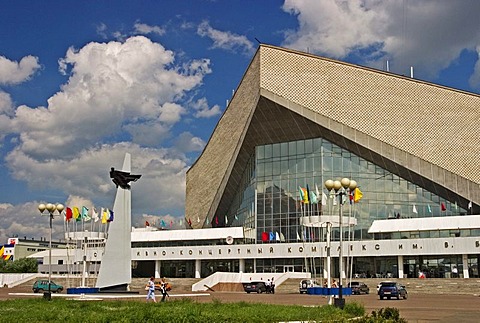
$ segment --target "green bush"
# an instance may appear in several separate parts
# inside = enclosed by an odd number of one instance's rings
[[[400,315],[399,310],[396,308],[392,308],[386,307],[388,308],[383,308],[377,311],[372,311],[372,312],[371,316],[365,316],[355,322],[362,323],[407,323],[406,319],[401,318]]]
[[[13,261],[9,260],[7,261],[0,257],[0,273],[38,273],[38,264],[35,258],[21,258]]]
[[[344,311],[349,314],[355,317],[365,316],[365,310],[363,306],[363,305],[353,302],[351,303],[346,303],[344,307]]]

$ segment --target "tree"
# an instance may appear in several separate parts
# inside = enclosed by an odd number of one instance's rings
[[[38,264],[35,258],[21,258],[14,261],[5,261],[4,259],[0,259],[0,272],[5,273],[38,273]]]

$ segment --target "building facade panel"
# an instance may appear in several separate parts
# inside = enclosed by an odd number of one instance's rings
[[[234,163],[243,140],[243,134],[249,123],[252,112],[258,100],[259,94],[259,73],[258,58],[255,56],[240,85],[236,91],[233,99],[221,118],[215,130],[205,148],[201,156],[186,174],[186,219],[190,221],[193,228],[203,227],[207,216],[211,222],[215,213],[215,207],[219,202],[225,186],[225,181],[229,176]],[[200,217],[200,224],[195,220]]]
[[[475,141],[471,127],[480,120],[480,97],[407,78],[311,56],[264,46],[261,50],[262,57],[261,74],[261,87],[339,122],[350,126],[391,145],[466,178],[476,183],[480,183],[479,161],[480,147],[471,145]],[[302,87],[296,82],[302,78]]]

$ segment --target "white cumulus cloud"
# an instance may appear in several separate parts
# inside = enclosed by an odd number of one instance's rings
[[[480,6],[480,2],[467,0],[449,1],[424,0],[400,1],[359,0],[314,1],[302,0],[286,0],[283,6],[283,10],[297,17],[299,25],[298,29],[288,31],[283,46],[311,52],[339,59],[344,59],[351,54],[364,58],[364,63],[380,68],[387,58],[393,71],[400,74],[407,74],[410,66],[414,66],[417,72],[424,76],[436,76],[438,72],[447,67],[457,58],[463,50],[473,50],[480,42],[480,35],[476,21]]]
[[[142,178],[132,185],[132,208],[139,214],[162,208],[160,212],[174,216],[183,216],[185,189],[185,175],[189,162],[186,153],[199,151],[205,144],[202,140],[192,135],[182,135],[178,138],[173,138],[174,127],[182,122],[182,118],[195,117],[200,111],[189,104],[195,99],[198,87],[202,86],[204,77],[211,72],[210,61],[204,58],[177,62],[175,53],[143,36],[135,36],[122,41],[112,41],[105,43],[91,42],[78,49],[70,48],[59,62],[61,72],[68,76],[68,81],[61,86],[60,90],[48,99],[46,106],[33,107],[22,105],[15,108],[8,94],[0,91],[0,137],[11,134],[10,148],[5,157],[5,164],[14,179],[26,182],[31,189],[36,190],[63,192],[70,197],[60,203],[84,203],[87,207],[96,203],[106,207],[112,207],[115,186],[109,177],[110,167],[121,169],[126,151],[132,155],[132,173],[141,174]],[[9,228],[7,224],[2,225],[0,218],[0,227]],[[171,147],[164,145],[167,139]],[[206,105],[205,112],[211,110]]]
[[[40,66],[38,58],[30,55],[22,58],[20,62],[12,61],[3,56],[0,56],[0,84],[16,84],[21,83],[31,78],[31,77],[36,71],[40,69]]]

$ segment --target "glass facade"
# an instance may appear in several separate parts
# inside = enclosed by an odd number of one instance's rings
[[[322,138],[300,140],[257,146],[248,163],[226,216],[221,226],[244,226],[245,244],[315,242],[327,242],[326,226],[309,227],[301,225],[302,216],[330,215],[338,216],[340,206],[335,196],[323,187],[327,179],[338,180],[345,177],[355,180],[364,197],[357,204],[347,199],[343,205],[343,215],[355,217],[357,225],[343,229],[343,240],[371,240],[458,237],[480,236],[480,229],[470,230],[465,229],[426,231],[409,231],[375,234],[369,234],[368,230],[374,220],[466,215],[467,211],[453,203],[352,153]],[[463,265],[461,256],[444,255],[444,256],[403,257],[403,269],[396,256],[368,257],[357,257],[346,260],[346,267],[356,277],[395,278],[402,269],[405,277],[416,277],[420,271],[428,277],[462,277]],[[323,275],[324,264],[321,258],[311,259],[303,258],[246,259],[245,272],[311,272],[315,277]],[[217,264],[228,271],[237,268],[239,264],[213,260],[207,264],[202,263],[202,277],[210,270],[216,271]],[[470,277],[478,277],[478,255],[469,255],[468,262]],[[314,203],[305,204],[300,202],[302,189],[307,190]],[[339,228],[333,227],[331,237],[334,242],[340,239]],[[337,272],[339,266],[338,259],[332,259],[332,271]]]
[[[350,215],[356,218],[357,224],[351,233],[345,230],[345,239],[349,233],[354,240],[377,239],[393,239],[398,237],[391,235],[374,236],[366,233],[372,222],[378,219],[401,218],[432,217],[468,214],[467,211],[448,201],[322,138],[302,140],[257,146],[244,174],[241,186],[229,211],[228,219],[232,219],[227,225],[243,225],[247,231],[255,232],[249,236],[251,243],[271,242],[324,241],[325,233],[319,228],[314,229],[303,227],[299,220],[302,215],[337,215],[339,206],[324,188],[323,183],[328,179],[339,180],[344,177],[356,180],[363,194],[362,200],[357,203],[345,203],[343,207],[344,216]],[[473,233],[468,230],[460,232],[406,232],[401,238],[427,237],[456,234],[464,236]],[[306,205],[300,202],[299,188],[306,188],[317,197],[318,203]],[[339,233],[334,230],[332,240],[339,240]],[[322,203],[322,194],[327,196],[326,203]]]

